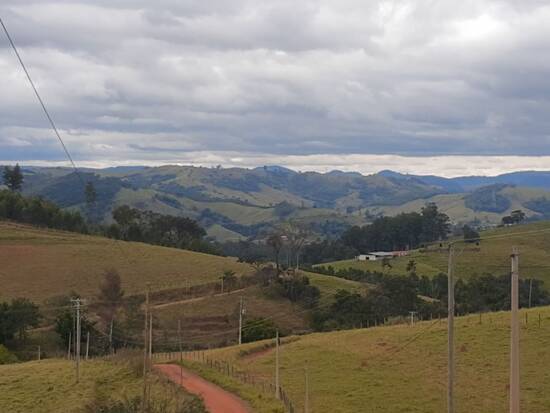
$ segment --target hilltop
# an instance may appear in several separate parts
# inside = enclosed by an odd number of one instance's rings
[[[487,226],[496,224],[514,209],[523,209],[528,217],[535,219],[550,215],[550,189],[547,172],[521,172],[493,177],[446,178],[431,176],[407,175],[386,171],[371,175],[334,171],[327,173],[297,172],[281,167],[239,168],[212,168],[168,165],[157,167],[147,167],[88,169],[81,171],[84,179],[93,183],[98,195],[93,214],[98,219],[110,223],[112,210],[119,205],[126,204],[139,209],[180,216],[186,216],[196,220],[207,229],[209,235],[219,241],[237,240],[257,235],[264,230],[285,220],[298,221],[308,225],[315,233],[324,236],[334,236],[350,225],[365,224],[378,214],[393,215],[404,211],[417,210],[427,202],[435,202],[457,225],[474,221]],[[84,210],[85,202],[81,181],[69,168],[24,168],[25,177],[24,194],[43,196],[65,208]]]

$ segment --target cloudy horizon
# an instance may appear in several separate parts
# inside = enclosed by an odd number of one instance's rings
[[[342,0],[337,4],[328,0],[207,2],[162,0],[153,3],[140,0],[87,1],[7,0],[0,5],[0,15],[11,33],[71,153],[79,165],[157,165],[168,163],[254,167],[272,163],[298,170],[352,170],[369,174],[386,168],[406,173],[448,176],[492,175],[519,170],[550,170],[550,77],[550,63],[546,57],[550,47],[550,4],[533,0],[520,2],[487,0],[456,2]],[[0,42],[0,68],[5,75],[0,78],[0,158],[6,162],[18,161],[24,164],[63,164],[63,152],[51,131],[4,36]]]

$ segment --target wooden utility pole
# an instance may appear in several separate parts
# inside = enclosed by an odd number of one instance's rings
[[[309,413],[309,386],[308,367],[308,363],[306,359],[305,372],[305,392],[304,409],[304,413]]]
[[[153,319],[152,312],[150,312],[149,315],[149,359],[149,363],[153,362],[152,361],[152,349],[153,329]]]
[[[143,384],[142,407],[142,411],[146,413],[147,407],[147,401],[146,403],[147,395],[147,383],[148,361],[148,348],[149,336],[148,332],[149,318],[149,301],[150,283],[147,283],[147,288],[145,293],[145,297],[144,332],[144,348],[143,371]]]
[[[113,330],[114,318],[112,318],[110,324],[109,342],[110,352],[112,354],[114,353],[113,344]]]
[[[86,347],[86,354],[85,359],[88,360],[89,358],[89,351],[90,337],[90,333],[88,330],[87,334]]]
[[[520,413],[520,383],[519,376],[520,372],[519,353],[519,253],[515,246],[512,250],[511,261],[511,341],[510,364],[510,413]]]
[[[183,369],[181,364],[183,363],[183,353],[182,346],[181,327],[181,320],[178,320],[178,334],[179,350],[180,356],[179,354],[180,362],[180,385],[183,385]]]
[[[240,299],[239,316],[239,333],[238,344],[241,345],[242,343],[242,327],[243,321],[244,307],[243,298],[242,295]]]
[[[275,397],[280,400],[280,387],[279,366],[279,332],[277,329],[276,334],[276,352],[275,357],[276,361],[275,372]]]
[[[453,264],[454,252],[454,246],[452,243],[449,248],[448,265],[448,342],[448,375],[447,398],[447,413],[454,413],[454,336],[454,315],[455,311],[454,290]]]

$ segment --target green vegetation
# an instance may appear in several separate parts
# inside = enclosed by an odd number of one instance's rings
[[[457,277],[468,278],[475,274],[481,275],[485,273],[500,275],[508,273],[510,269],[510,262],[509,257],[513,246],[518,246],[520,254],[520,277],[524,279],[539,279],[545,283],[545,288],[550,288],[550,267],[544,263],[550,261],[550,221],[545,221],[527,224],[493,229],[480,232],[481,241],[478,245],[470,244],[457,246],[457,255],[455,259],[455,273]],[[448,253],[447,243],[430,245],[429,247],[413,251],[408,256],[397,257],[390,261],[392,268],[384,271],[388,273],[405,275],[409,272],[405,269],[409,261],[414,260],[417,268],[416,273],[419,275],[434,276],[440,273],[447,273]],[[365,261],[347,260],[323,264],[327,269],[330,265],[335,270],[349,268],[372,271],[382,271],[382,261]]]
[[[303,408],[304,392],[304,367],[308,366],[310,389],[310,410],[315,411],[347,412],[368,411],[383,413],[405,412],[440,413],[446,409],[447,326],[445,320],[419,323],[412,327],[404,325],[315,334],[304,336],[281,347],[281,381],[299,411]],[[499,413],[507,410],[508,396],[507,391],[509,356],[509,313],[491,313],[480,316],[459,317],[456,322],[457,375],[456,394],[458,412],[478,412]],[[546,367],[550,361],[550,353],[544,350],[550,344],[550,307],[522,310],[521,319],[528,318],[521,331],[521,358],[522,412],[538,413],[550,410],[550,393],[546,392],[547,374]],[[242,355],[244,351],[263,345],[260,343],[251,343],[242,346],[210,351],[207,356],[216,359],[226,360],[256,377],[273,381],[274,371],[274,351],[260,352],[253,358]],[[541,327],[537,326],[539,313],[541,317]]]
[[[87,361],[81,362],[81,379],[79,385],[75,385],[75,377],[74,362],[62,360],[46,360],[0,366],[0,404],[2,411],[13,413],[32,413],[55,412],[78,413],[103,411],[91,407],[112,405],[117,401],[125,406],[140,397],[142,390],[142,380],[135,365],[130,364],[122,360],[105,361],[101,360]],[[161,411],[168,413],[197,413],[203,411],[193,397],[184,394],[180,389],[157,376],[153,376],[151,394],[154,405],[166,405],[166,409]]]

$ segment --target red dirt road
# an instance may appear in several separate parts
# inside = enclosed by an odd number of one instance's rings
[[[180,385],[180,368],[183,372],[183,380],[181,384],[186,391],[202,398],[207,410],[211,413],[251,413],[252,411],[247,403],[238,397],[214,384],[205,380],[199,376],[185,369],[173,364],[159,364],[154,366],[155,369],[163,374],[176,384]]]

